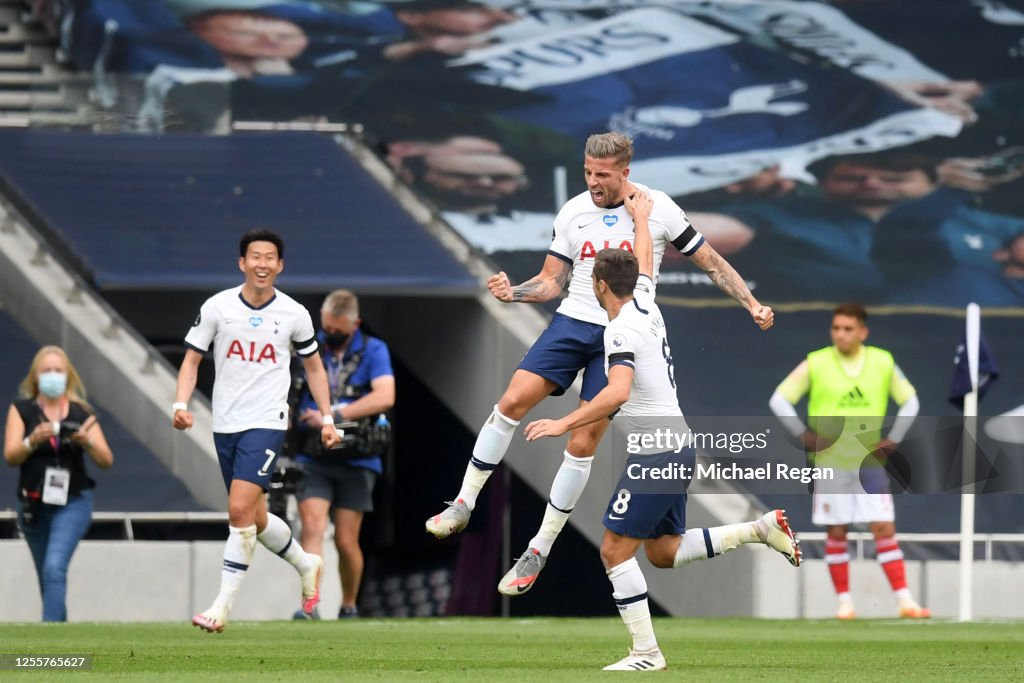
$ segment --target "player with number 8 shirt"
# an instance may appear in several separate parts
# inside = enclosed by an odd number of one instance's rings
[[[629,476],[629,465],[639,460],[649,467],[684,464],[691,473],[696,455],[691,447],[678,452],[643,452],[628,459],[604,516],[605,534],[600,551],[620,614],[634,640],[628,656],[604,670],[643,671],[668,668],[655,636],[648,606],[646,581],[634,555],[642,544],[652,565],[669,569],[716,556],[747,543],[765,544],[784,555],[794,567],[802,560],[799,545],[782,510],[774,510],[751,522],[700,529],[685,529],[686,481],[664,481],[635,480]],[[528,440],[560,436],[567,431],[618,414],[625,422],[626,433],[652,433],[660,428],[686,434],[686,425],[677,397],[671,351],[662,314],[655,302],[654,259],[648,220],[653,202],[649,194],[634,187],[625,200],[635,221],[635,256],[623,250],[605,249],[598,253],[591,278],[594,294],[610,320],[604,334],[608,385],[585,405],[559,420],[542,419],[530,423],[524,432]]]

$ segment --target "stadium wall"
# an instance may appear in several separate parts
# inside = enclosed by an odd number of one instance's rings
[[[218,568],[223,548],[222,542],[150,542],[84,541],[74,556],[68,576],[68,620],[78,622],[183,621],[205,607],[217,590],[220,574]],[[660,572],[672,576],[687,608],[679,616],[731,616],[765,618],[827,618],[833,615],[834,598],[824,561],[810,560],[794,571],[768,550],[756,549],[749,553],[738,553],[716,561],[691,565],[681,572]],[[299,580],[293,569],[259,546],[231,617],[236,620],[288,620],[298,604]],[[30,555],[24,541],[0,541],[0,595],[9,596],[0,603],[0,622],[37,622],[42,607]],[[975,564],[974,616],[979,619],[1024,618],[1024,563],[994,561]],[[947,561],[907,562],[908,578],[937,617],[955,618],[958,580],[957,563]],[[892,617],[897,609],[882,572],[874,560],[852,561],[851,574],[859,617]],[[336,572],[326,572],[323,583],[324,604],[338,604],[341,594]],[[336,555],[330,544],[325,544],[326,566],[334,566]]]

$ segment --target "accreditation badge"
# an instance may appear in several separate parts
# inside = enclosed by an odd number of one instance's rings
[[[60,506],[66,506],[69,492],[71,474],[70,470],[58,467],[48,467],[45,472],[44,479],[44,484],[42,494],[42,503]]]

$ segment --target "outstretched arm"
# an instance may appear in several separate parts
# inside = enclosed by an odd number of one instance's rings
[[[705,272],[716,286],[743,306],[751,315],[755,322],[762,330],[766,330],[773,326],[774,314],[771,308],[767,306],[762,306],[752,294],[744,281],[732,266],[709,244],[705,241],[690,258]]]
[[[590,401],[583,404],[576,410],[559,420],[541,419],[530,423],[523,434],[529,442],[544,437],[558,437],[572,430],[610,416],[629,399],[634,373],[633,366],[622,364],[612,366],[608,373],[608,384]]]
[[[549,253],[546,258],[541,271],[536,276],[517,286],[512,286],[506,273],[500,272],[489,279],[487,285],[493,296],[501,301],[506,302],[542,303],[556,298],[566,286],[572,271],[572,265],[566,261]]]

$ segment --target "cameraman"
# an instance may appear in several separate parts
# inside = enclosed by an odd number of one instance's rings
[[[99,468],[108,469],[113,465],[113,455],[95,415],[85,399],[85,390],[79,375],[63,350],[56,346],[44,346],[36,353],[27,375],[20,384],[21,396],[9,409],[5,430],[4,457],[8,465],[20,467],[18,491],[18,524],[30,548],[42,595],[44,622],[62,622],[67,620],[66,600],[67,572],[74,551],[91,524],[94,483],[86,471],[84,459],[86,453]]]
[[[363,514],[373,510],[372,495],[377,476],[382,473],[382,458],[390,444],[390,426],[383,414],[395,404],[395,384],[388,348],[384,342],[361,332],[357,297],[349,290],[335,290],[326,297],[321,310],[321,330],[317,336],[328,378],[331,400],[336,426],[345,433],[340,447],[326,451],[319,442],[321,418],[307,389],[303,388],[296,412],[297,459],[304,467],[305,474],[298,485],[297,496],[302,525],[301,543],[308,552],[320,554],[329,512],[334,511],[335,542],[339,555],[339,570],[343,596],[338,618],[358,617],[356,605],[364,564],[359,538]]]

